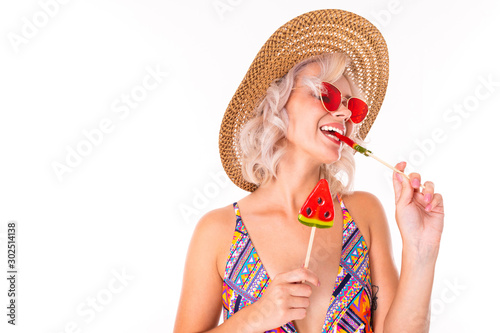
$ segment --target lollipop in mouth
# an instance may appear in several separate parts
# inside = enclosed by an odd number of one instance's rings
[[[371,156],[368,154],[371,154],[371,151],[363,147],[356,143],[351,139],[337,132],[333,132],[333,135],[337,137],[338,139],[342,141],[348,145],[353,149],[365,155],[366,156]]]

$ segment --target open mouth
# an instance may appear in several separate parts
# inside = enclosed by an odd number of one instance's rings
[[[343,131],[335,127],[329,126],[321,126],[320,129],[324,135],[328,137],[331,140],[337,143],[338,143],[341,141],[332,133],[336,132],[342,135],[344,135]]]

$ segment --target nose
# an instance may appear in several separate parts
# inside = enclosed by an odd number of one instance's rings
[[[337,120],[341,120],[346,121],[351,118],[352,113],[347,107],[344,103],[344,101],[343,101],[337,111],[328,111],[330,115],[331,115]]]

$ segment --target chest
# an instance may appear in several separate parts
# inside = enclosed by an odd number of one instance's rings
[[[341,212],[336,212],[334,226],[328,229],[317,229],[312,250],[309,268],[316,274],[321,282],[319,287],[313,287],[313,293],[309,299],[310,303],[306,318],[289,323],[290,332],[294,332],[293,327],[299,332],[321,332],[324,324],[328,323],[325,331],[333,332],[333,323],[345,316],[346,310],[345,306],[351,303],[351,299],[362,293],[369,285],[367,249],[363,240],[354,223]],[[229,261],[226,267],[223,300],[226,318],[243,307],[257,300],[266,286],[277,274],[290,271],[302,266],[304,262],[311,229],[298,223],[285,228],[277,218],[268,220],[260,219],[261,225],[252,224],[253,218],[243,224],[240,217],[235,233]],[[368,304],[366,296],[363,302]]]
[[[316,229],[308,268],[317,275],[321,284],[313,287],[313,292],[309,299],[310,303],[307,318],[293,322],[299,332],[321,332],[324,321],[332,296],[339,271],[343,241],[343,223],[342,212],[336,216],[333,228],[324,229]],[[248,228],[253,243],[263,265],[271,280],[279,273],[287,272],[301,267],[304,263],[312,228],[304,226],[297,222],[293,228],[284,228],[279,226],[274,230],[282,230],[278,233],[270,233],[260,228],[254,228],[250,229],[253,225]]]

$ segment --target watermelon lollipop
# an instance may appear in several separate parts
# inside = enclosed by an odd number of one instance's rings
[[[333,226],[334,214],[334,207],[332,198],[327,180],[321,179],[307,198],[299,212],[298,219],[304,225],[312,227],[304,267],[308,267],[313,242],[316,228],[329,228]]]
[[[325,179],[321,179],[308,197],[299,212],[298,219],[304,225],[312,227],[324,228],[328,228],[333,226],[334,211],[333,206],[333,202],[329,188],[328,183]]]

